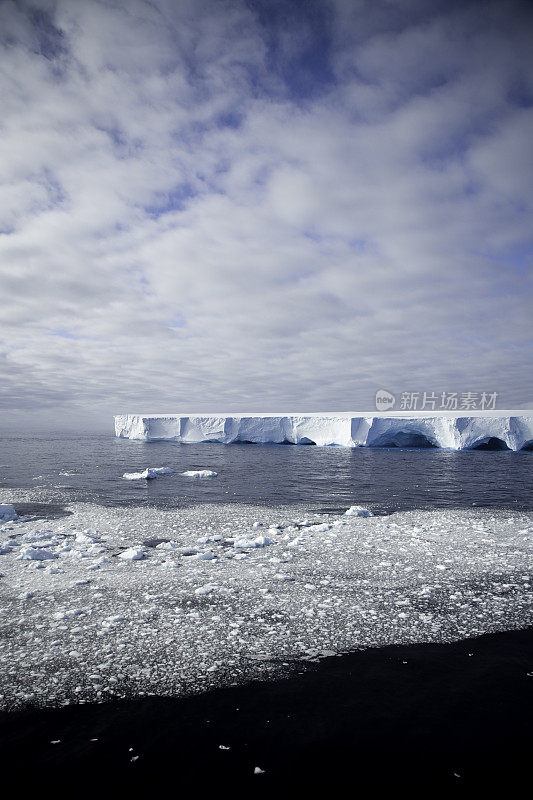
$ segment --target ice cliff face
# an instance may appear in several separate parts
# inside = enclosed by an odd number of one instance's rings
[[[435,414],[430,416],[414,415],[402,416],[398,414],[354,415],[346,413],[332,414],[286,414],[258,415],[247,414],[199,415],[115,415],[115,431],[117,437],[148,441],[160,439],[186,443],[211,442],[225,443],[244,442],[259,444],[302,444],[380,447],[434,447],[457,450],[478,448],[512,450],[533,449],[533,411],[474,412],[469,416],[447,413]]]

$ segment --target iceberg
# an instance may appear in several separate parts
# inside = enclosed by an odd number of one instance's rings
[[[220,443],[284,444],[357,447],[440,448],[452,450],[476,449],[497,450],[533,450],[533,411],[503,411],[444,412],[427,414],[423,412],[355,413],[342,412],[336,413],[238,414],[240,413],[146,415],[142,414],[122,414],[114,416],[116,437],[147,441],[168,440],[184,443],[215,442]]]

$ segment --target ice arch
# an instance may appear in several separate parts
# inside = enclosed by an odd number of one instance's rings
[[[500,451],[510,450],[506,442],[502,439],[498,437],[485,437],[484,439],[480,440],[471,445],[469,449],[477,450],[481,450]]]
[[[402,415],[398,413],[354,415],[348,412],[329,413],[215,414],[194,414],[156,415],[124,414],[115,416],[115,432],[119,437],[149,441],[162,439],[186,443],[205,442],[271,444],[292,443],[322,446],[423,448],[436,447],[454,450],[473,449],[481,446],[485,449],[531,450],[533,440],[533,411],[472,412],[469,416],[448,412],[427,416],[417,413]]]
[[[398,431],[394,432],[389,432],[383,435],[372,442],[371,447],[378,448],[396,447],[401,448],[410,448],[425,449],[439,447],[436,443],[422,433],[413,431]]]

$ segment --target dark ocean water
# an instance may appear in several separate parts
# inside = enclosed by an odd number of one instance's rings
[[[23,774],[25,792],[50,792],[54,798],[107,797],[149,798],[158,797],[237,799],[260,798],[294,800],[311,797],[396,797],[402,790],[409,797],[521,797],[530,779],[530,712],[533,684],[530,676],[532,630],[498,633],[447,644],[423,644],[372,649],[309,665],[285,680],[224,688],[186,699],[148,697],[119,702],[41,710],[0,716],[0,745],[3,757],[3,780],[19,783]]]
[[[166,508],[202,503],[308,504],[311,511],[340,510],[353,503],[367,504],[377,513],[414,509],[485,507],[533,510],[532,474],[533,452],[467,451],[456,452],[434,449],[380,449],[300,446],[156,442],[132,441],[99,434],[95,435],[13,436],[0,438],[0,487],[31,489],[38,487],[54,488],[64,502],[93,502],[105,505],[150,505]],[[169,465],[178,473],[190,469],[209,468],[219,473],[214,480],[193,480],[177,474],[148,481],[125,481],[122,473]]]

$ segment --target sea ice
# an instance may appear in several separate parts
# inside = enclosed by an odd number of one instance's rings
[[[154,479],[160,475],[169,475],[175,473],[172,469],[168,467],[162,467],[158,468],[148,468],[141,472],[133,473],[124,473],[122,477],[127,480],[137,480],[144,479],[149,480]]]
[[[367,517],[372,517],[372,512],[368,509],[358,505],[354,505],[349,508],[345,513],[346,516]]]
[[[210,478],[217,477],[218,473],[211,470],[204,469],[202,470],[192,470],[186,471],[181,473],[181,475],[188,477],[198,478],[202,479],[203,478]]]
[[[133,561],[140,560],[144,559],[146,554],[144,549],[139,547],[132,547],[123,551],[119,556],[120,559],[125,560]]]
[[[274,540],[266,536],[257,536],[259,537],[251,538],[247,537],[235,538],[233,546],[237,549],[260,548],[266,547],[269,545],[274,544]]]
[[[235,503],[181,506],[178,511],[130,506],[117,508],[72,503],[68,518],[44,520],[39,531],[31,520],[21,519],[6,538],[10,551],[1,556],[3,573],[0,615],[0,706],[7,709],[29,705],[48,706],[122,698],[141,693],[173,696],[208,690],[212,687],[282,675],[324,655],[398,643],[451,641],[488,632],[523,627],[532,624],[531,514],[483,509],[397,512],[386,516],[361,517],[332,512],[320,513],[305,506],[268,507]],[[16,502],[46,498],[42,489],[6,496]],[[19,553],[41,551],[61,559],[17,559]],[[109,555],[93,556],[93,548],[106,547]]]
[[[57,554],[53,553],[48,550],[36,548],[32,546],[22,547],[19,553],[18,558],[22,560],[39,561],[50,560],[58,558]]]
[[[18,516],[13,505],[11,504],[2,503],[0,506],[0,524],[6,522],[17,520]]]

